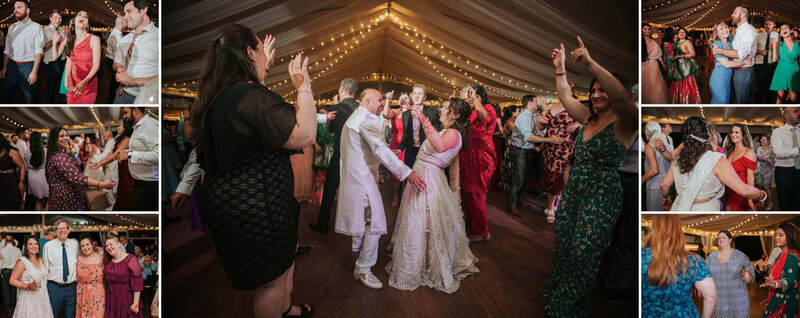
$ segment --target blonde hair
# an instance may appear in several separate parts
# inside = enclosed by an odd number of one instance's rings
[[[681,227],[681,222],[678,215],[671,214],[669,215],[653,215],[651,222],[651,231],[643,240],[643,247],[649,247],[652,252],[652,261],[649,266],[647,275],[650,285],[664,287],[673,284],[676,280],[679,273],[683,277],[688,267],[688,261],[689,253],[684,250],[685,237]]]
[[[426,89],[424,85],[422,84],[415,84],[412,88],[412,93],[414,88],[420,88],[423,92],[423,94],[426,94]]]
[[[725,24],[723,25],[728,26],[726,22],[724,21],[718,21],[714,26],[713,28],[711,37],[709,39],[709,46],[712,46],[716,40],[722,41],[722,39],[719,39],[718,36],[717,31],[718,33],[717,28],[720,24]],[[727,44],[729,43],[724,43]]]

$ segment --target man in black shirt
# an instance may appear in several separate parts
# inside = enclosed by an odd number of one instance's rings
[[[310,228],[316,232],[327,233],[329,229],[330,217],[330,212],[333,205],[333,200],[339,187],[340,177],[340,139],[342,130],[345,123],[353,112],[359,106],[354,97],[358,87],[357,81],[352,78],[346,78],[341,82],[338,94],[340,103],[328,108],[329,112],[337,112],[335,118],[328,122],[328,130],[334,138],[333,148],[334,150],[327,169],[320,209],[316,222],[310,223]]]
[[[413,115],[411,111],[402,112],[403,132],[402,138],[398,150],[402,151],[405,150],[404,163],[409,167],[413,168],[414,163],[418,154],[421,145],[425,141],[426,137],[420,125],[420,121]],[[434,126],[438,130],[441,126],[439,119],[439,112],[435,109],[429,106],[423,106],[426,96],[424,85],[418,84],[413,87],[411,97],[413,107],[421,108],[423,114]]]

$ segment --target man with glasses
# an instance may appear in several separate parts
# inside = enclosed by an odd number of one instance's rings
[[[54,317],[61,317],[62,310],[65,318],[74,318],[76,313],[76,267],[79,244],[77,240],[68,238],[70,231],[70,227],[66,220],[60,219],[54,223],[56,231],[56,239],[48,242],[44,245],[43,259],[48,270],[47,279],[47,289]]]

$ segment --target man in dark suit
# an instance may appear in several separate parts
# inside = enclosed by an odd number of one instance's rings
[[[402,151],[405,150],[404,163],[412,169],[421,145],[425,141],[426,137],[421,127],[419,119],[414,116],[411,111],[402,112],[403,134],[398,150]],[[413,87],[411,97],[412,107],[422,107],[422,112],[437,129],[441,127],[438,110],[428,106],[422,105],[426,97],[424,85],[418,84]]]
[[[329,229],[330,219],[330,212],[333,205],[333,200],[339,187],[340,177],[340,139],[342,130],[345,123],[353,112],[359,105],[354,98],[358,87],[356,80],[352,78],[346,78],[341,82],[338,94],[339,102],[340,103],[328,108],[329,112],[337,112],[335,118],[328,122],[328,130],[334,138],[333,151],[326,173],[326,178],[324,183],[320,209],[316,222],[313,222],[309,225],[312,230],[322,233],[327,233]]]
[[[133,244],[128,242],[127,236],[120,236],[120,238],[119,239],[121,244],[124,248],[126,252],[126,253],[135,255],[134,245]]]

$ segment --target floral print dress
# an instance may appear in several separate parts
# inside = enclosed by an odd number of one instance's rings
[[[775,269],[782,260],[784,262],[779,281],[782,287],[778,289],[770,288],[770,295],[766,309],[763,315],[764,318],[794,317],[798,317],[798,299],[800,295],[798,292],[798,272],[800,269],[800,259],[795,251],[784,252],[771,270]]]
[[[546,170],[545,174],[536,185],[536,188],[546,192],[551,195],[558,195],[565,189],[564,173],[573,160],[576,136],[578,132],[568,133],[566,129],[576,121],[564,110],[559,113],[554,115],[549,112],[546,113],[544,118],[548,122],[545,137],[558,136],[564,138],[564,142],[560,144],[548,143],[542,143],[542,153],[544,157],[544,166]]]
[[[616,138],[612,123],[586,142],[582,139],[585,126],[580,130],[575,145],[575,158],[556,218],[556,254],[550,275],[540,293],[550,299],[545,308],[550,317],[587,317],[589,312],[589,296],[596,279],[601,259],[610,241],[616,219],[620,213],[623,193],[622,185],[618,169],[626,159],[627,149]]]
[[[76,317],[80,318],[83,317],[103,317],[105,310],[105,306],[106,300],[105,295],[105,291],[103,283],[103,271],[104,263],[89,264],[85,264],[78,262],[76,270],[77,279],[76,298]]]

